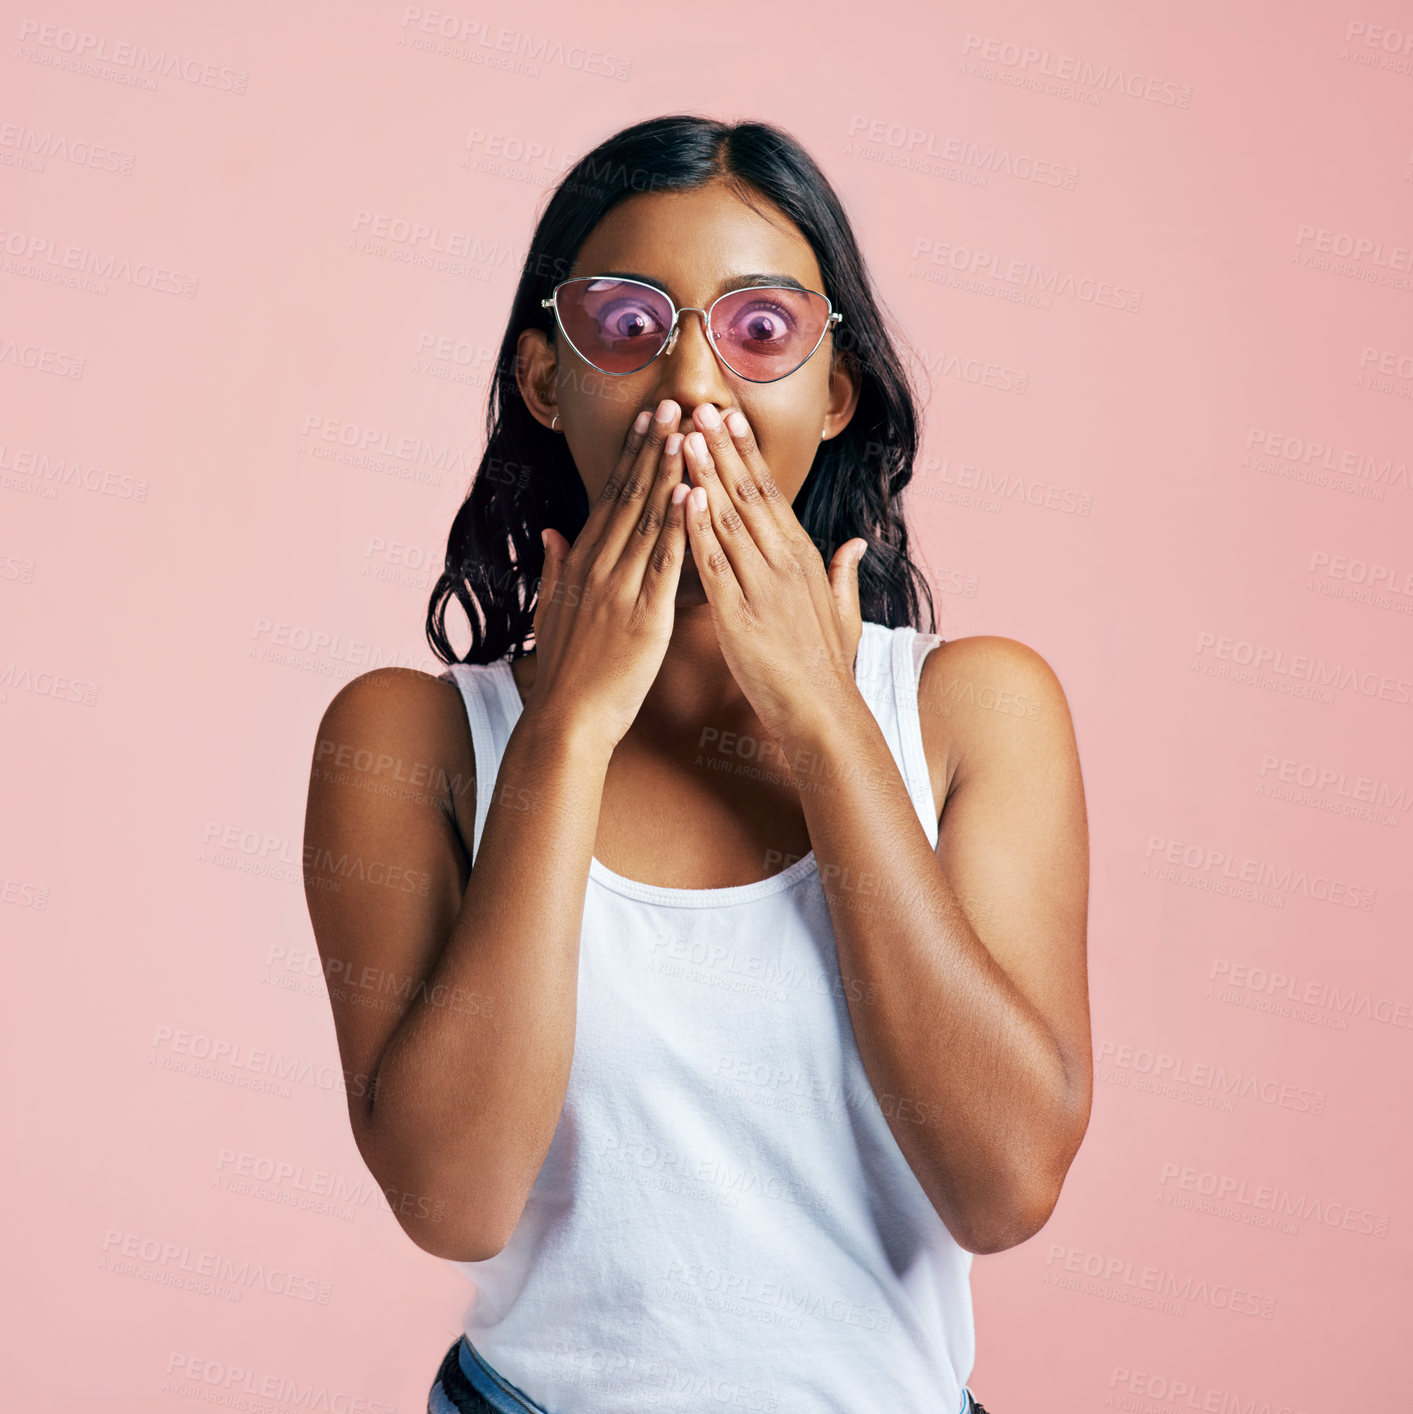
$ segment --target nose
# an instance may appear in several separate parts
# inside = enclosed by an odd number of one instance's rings
[[[657,372],[656,384],[650,391],[650,400],[643,405],[653,410],[665,398],[672,398],[683,409],[680,430],[691,431],[693,409],[701,403],[712,403],[723,415],[733,404],[731,390],[725,380],[723,368],[712,349],[706,333],[706,312],[700,309],[686,308],[679,311],[677,323],[667,345],[652,366]]]

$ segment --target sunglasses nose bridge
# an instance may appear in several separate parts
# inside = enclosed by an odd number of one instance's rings
[[[701,314],[703,331],[707,338],[708,345],[715,351],[715,346],[711,339],[707,311],[699,307],[683,307],[676,310],[668,338],[661,352],[665,355],[671,354],[679,338],[682,327],[682,316],[692,311]]]

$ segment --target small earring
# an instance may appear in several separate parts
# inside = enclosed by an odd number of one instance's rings
[[[828,434],[828,429],[827,425],[822,429],[821,436],[821,440],[827,439]]]
[[[559,415],[556,413],[552,419],[551,430],[557,430]]]

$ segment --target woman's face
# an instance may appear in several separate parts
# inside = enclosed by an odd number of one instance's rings
[[[529,329],[520,336],[519,388],[530,410],[548,428],[556,414],[591,504],[600,496],[638,413],[671,399],[679,410],[670,430],[691,432],[695,408],[711,403],[721,415],[738,408],[748,420],[765,461],[786,500],[792,501],[805,481],[823,436],[835,436],[847,425],[858,399],[858,383],[844,364],[834,360],[831,333],[799,369],[774,383],[753,383],[732,373],[713,354],[699,314],[683,313],[676,345],[635,374],[606,376],[581,359],[561,336],[551,345],[543,332]],[[618,204],[591,232],[566,278],[616,272],[641,277],[665,290],[677,306],[707,309],[720,294],[743,285],[772,283],[759,275],[790,276],[811,290],[823,291],[821,272],[809,243],[782,212],[758,196],[769,220],[718,182],[687,192],[638,194]],[[706,600],[689,551],[677,599]]]

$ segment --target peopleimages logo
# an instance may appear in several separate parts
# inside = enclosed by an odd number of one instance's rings
[[[1114,1075],[1137,1078],[1127,1087],[1137,1089],[1158,1088],[1158,1094],[1182,1085],[1211,1092],[1213,1097],[1249,1099],[1273,1106],[1323,1116],[1326,1098],[1324,1092],[1237,1070],[1228,1072],[1224,1066],[1101,1038],[1094,1050],[1096,1067],[1115,1066]],[[1152,1086],[1140,1085],[1137,1080],[1151,1080]]]
[[[1006,293],[1005,286],[1016,287],[1009,293],[1016,296],[1023,290],[1049,308],[1051,298],[1066,297],[1082,302],[1129,312],[1139,312],[1144,292],[1087,274],[1080,274],[1021,258],[1007,258],[993,252],[919,236],[913,243],[911,275],[938,283],[977,281],[983,286],[996,281],[998,292]]]
[[[1019,180],[1074,191],[1078,178],[1078,169],[1022,152],[1013,152],[1005,146],[968,139],[855,114],[851,119],[846,154],[881,159],[890,164],[929,170],[938,163],[974,170],[983,186],[991,175],[1009,176]]]
[[[996,71],[977,73],[978,67],[995,66],[1011,81],[1025,80],[1019,86],[1047,89],[1042,79],[1089,89],[1088,100],[1097,104],[1105,94],[1113,93],[1166,106],[1190,108],[1192,88],[1130,71],[1118,65],[1100,64],[1076,55],[1055,54],[1046,49],[968,32],[963,43],[963,72],[978,77],[1001,77]]]
[[[1283,648],[1203,631],[1198,634],[1196,652],[1198,656],[1251,668],[1257,674],[1263,673],[1325,688],[1352,689],[1367,697],[1374,697],[1401,705],[1413,704],[1413,682],[1376,671],[1338,663],[1328,663],[1321,657],[1289,652]]]
[[[1271,1184],[1256,1184],[1242,1178],[1172,1161],[1161,1164],[1159,1186],[1212,1199],[1248,1211],[1247,1218],[1253,1213],[1316,1223],[1320,1225],[1383,1238],[1387,1233],[1389,1215],[1305,1192],[1295,1193]]]
[[[556,65],[585,74],[627,81],[632,61],[579,43],[566,46],[563,42],[448,12],[405,6],[398,43],[412,48],[462,60],[512,69],[518,60],[521,71],[538,78],[541,65]],[[502,60],[496,56],[512,56]]]
[[[258,1372],[243,1366],[189,1352],[171,1352],[166,1360],[166,1376],[159,1392],[245,1410],[271,1410],[280,1405],[332,1414],[397,1414],[396,1405],[333,1389],[311,1381],[307,1375],[299,1377]]]
[[[56,278],[67,275],[88,277],[90,289],[106,294],[106,282],[124,283],[141,289],[188,298],[196,297],[200,282],[198,276],[172,270],[159,264],[90,249],[84,246],[60,241],[48,235],[0,228],[0,253],[16,258],[10,273]]]
[[[1330,878],[1322,874],[1245,856],[1236,856],[1229,850],[1179,842],[1159,835],[1149,837],[1145,855],[1144,874],[1149,874],[1154,861],[1226,879],[1346,907],[1372,911],[1376,893],[1374,889]]]
[[[1383,500],[1385,487],[1399,486],[1406,491],[1411,485],[1407,462],[1346,448],[1341,450],[1321,441],[1283,432],[1251,427],[1248,431],[1241,463],[1243,467],[1288,479],[1299,480],[1379,500]]]
[[[1061,1286],[1070,1285],[1059,1278],[1061,1273],[1081,1274],[1096,1283],[1090,1294],[1111,1296],[1145,1293],[1183,1303],[1191,1302],[1238,1314],[1271,1320],[1277,1300],[1274,1296],[1244,1289],[1226,1282],[1211,1282],[1205,1278],[1179,1274],[1155,1265],[1137,1264],[1125,1258],[1052,1243],[1047,1247],[1045,1281]]]
[[[146,46],[64,26],[45,24],[26,19],[20,25],[20,47],[15,57],[104,78],[101,64],[131,70],[133,78],[152,91],[156,89],[155,77],[174,78],[202,87],[208,87],[240,95],[247,91],[249,72],[158,49],[150,51]]]

